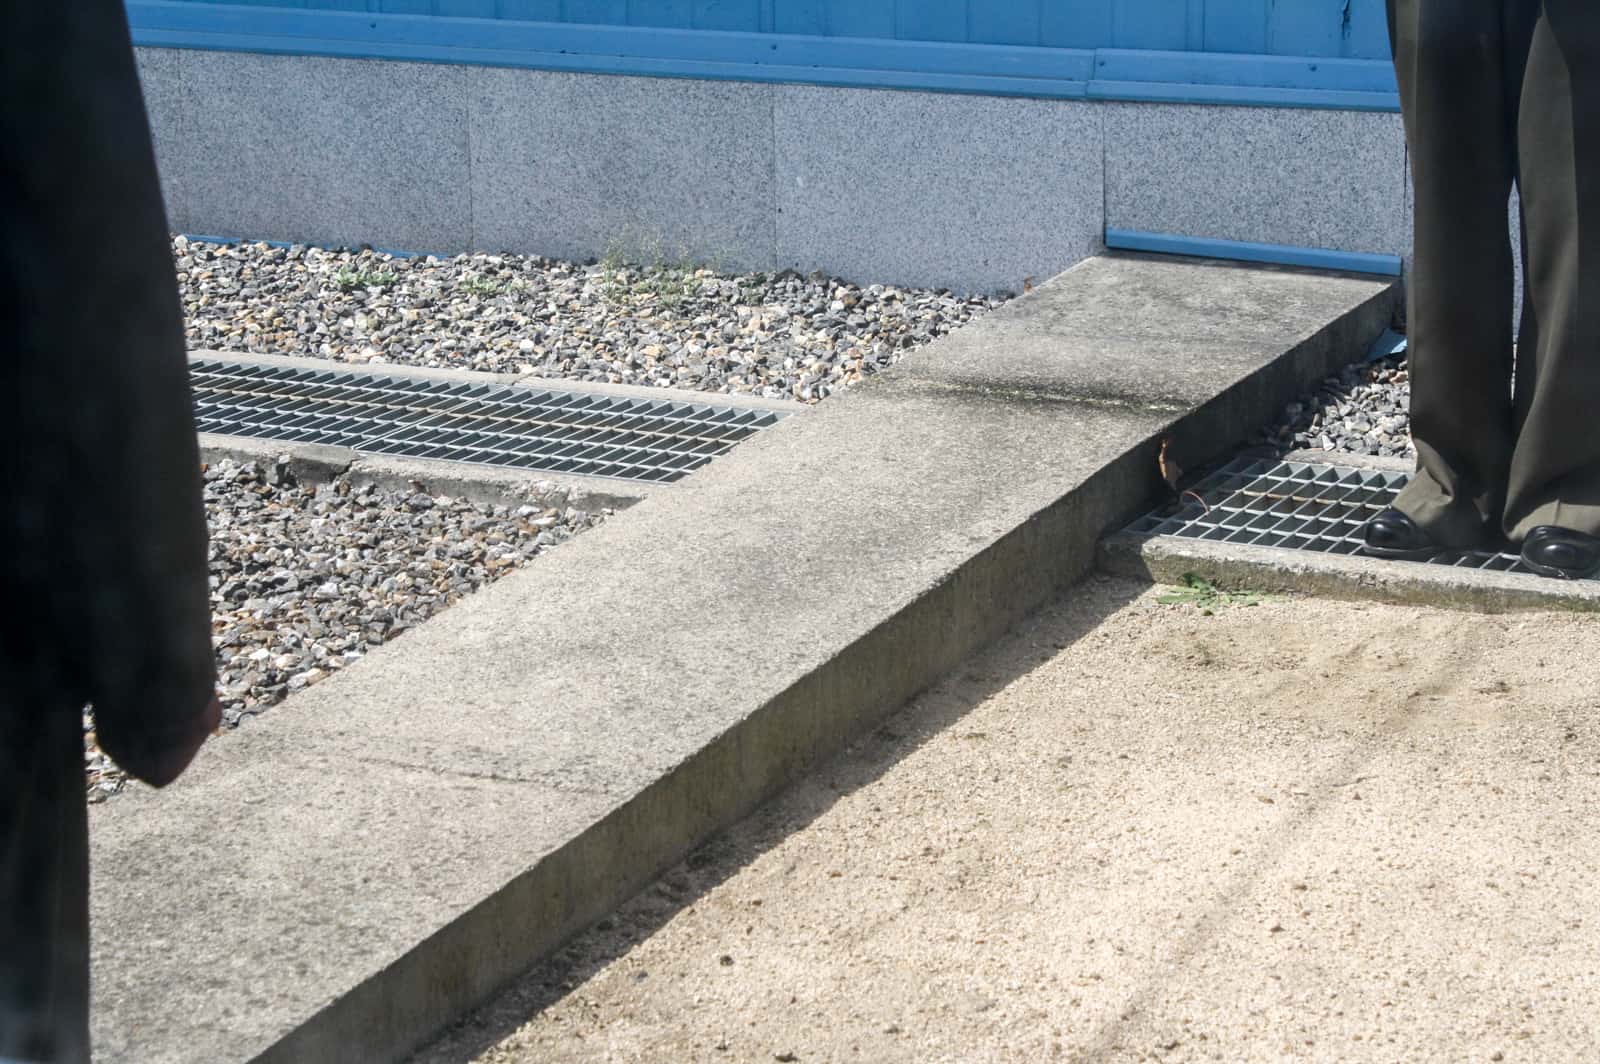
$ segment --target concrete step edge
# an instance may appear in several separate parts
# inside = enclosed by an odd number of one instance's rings
[[[1491,613],[1525,610],[1559,610],[1589,612],[1600,610],[1600,581],[1565,581],[1524,574],[1456,568],[1449,566],[1223,543],[1171,536],[1152,536],[1119,532],[1101,541],[1098,564],[1103,571],[1164,584],[1179,584],[1192,575],[1225,589],[1313,595],[1344,600],[1441,607]]]

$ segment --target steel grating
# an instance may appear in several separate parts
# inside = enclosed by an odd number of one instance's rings
[[[1409,478],[1410,473],[1242,456],[1205,477],[1178,500],[1135,521],[1126,532],[1145,535],[1163,535],[1227,543],[1345,555],[1359,553],[1362,527],[1367,519],[1388,506]],[[1514,553],[1485,551],[1471,552],[1447,550],[1428,563],[1475,569],[1532,574]]]
[[[192,394],[198,431],[279,441],[339,445],[368,453],[478,463],[538,471],[660,482],[675,481],[786,416],[786,412],[528,386],[260,365],[208,360],[190,363]]]

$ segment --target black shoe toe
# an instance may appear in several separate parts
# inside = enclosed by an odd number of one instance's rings
[[[1573,530],[1551,525],[1537,526],[1525,538],[1521,551],[1522,560],[1527,567],[1542,575],[1571,579],[1588,577],[1600,570],[1600,538]]]
[[[1388,508],[1368,520],[1363,529],[1363,553],[1382,558],[1414,560],[1426,560],[1443,551],[1409,516],[1396,509]]]

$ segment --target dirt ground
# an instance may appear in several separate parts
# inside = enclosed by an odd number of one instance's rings
[[[1158,603],[1159,590],[1095,579],[973,660],[840,757],[708,845],[417,1059],[427,1062],[686,1061],[1580,1060],[1600,1058],[1600,814],[1599,619],[1554,613],[1497,616],[1296,599],[1213,608]]]

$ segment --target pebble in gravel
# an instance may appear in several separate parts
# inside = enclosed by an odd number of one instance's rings
[[[945,292],[877,285],[863,286],[792,271],[735,275],[670,263],[581,265],[529,256],[480,254],[406,259],[378,252],[192,241],[180,236],[172,241],[191,348],[328,358],[351,363],[397,363],[763,396],[812,402],[884,368],[1005,300],[1006,296],[960,298]]]
[[[1337,453],[1398,457],[1414,455],[1409,432],[1410,384],[1404,356],[1348,365],[1337,375],[1325,378],[1316,391],[1287,404],[1279,422],[1262,432],[1255,442],[1277,448],[1281,452],[1306,449]]]
[[[610,512],[486,505],[417,490],[394,492],[339,479],[317,486],[295,484],[285,464],[222,461],[205,468],[204,495],[210,532],[211,603],[224,726],[229,728],[359,660],[368,650],[397,637],[460,599],[596,523]],[[89,800],[102,800],[122,787],[124,777],[94,743],[92,712],[84,713]]]

